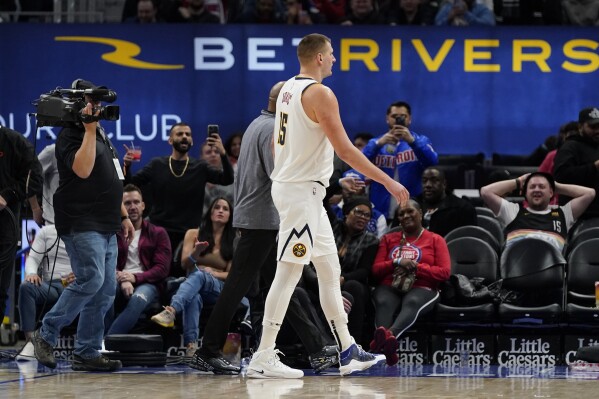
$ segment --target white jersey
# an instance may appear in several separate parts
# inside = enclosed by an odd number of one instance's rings
[[[316,181],[327,187],[333,171],[333,165],[334,151],[332,146],[319,124],[311,120],[306,114],[303,108],[301,99],[304,91],[309,85],[320,84],[311,78],[295,77],[287,81],[283,86],[279,94],[276,105],[276,112],[274,132],[274,147],[275,151],[273,171],[270,176],[273,181],[283,183],[292,183]]]

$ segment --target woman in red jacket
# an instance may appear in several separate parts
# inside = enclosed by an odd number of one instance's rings
[[[389,366],[397,363],[398,338],[414,323],[419,315],[428,313],[439,299],[438,285],[449,278],[451,267],[449,252],[444,238],[423,228],[422,223],[422,210],[416,201],[410,200],[398,213],[399,222],[403,231],[386,234],[381,239],[372,272],[376,286],[373,295],[376,313],[375,321],[378,327],[374,334],[374,338],[370,345],[372,352],[385,353]],[[393,273],[396,268],[415,270],[415,281],[409,292],[403,293],[392,286]]]

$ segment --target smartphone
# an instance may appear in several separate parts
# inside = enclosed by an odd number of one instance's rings
[[[207,127],[207,131],[208,137],[210,137],[214,135],[219,133],[219,126],[214,124],[209,124]]]
[[[405,128],[406,124],[406,117],[403,115],[396,117],[395,124],[396,122],[396,125],[404,126]]]

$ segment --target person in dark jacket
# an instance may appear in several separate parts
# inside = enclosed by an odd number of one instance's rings
[[[28,198],[35,198],[42,190],[42,169],[33,147],[22,134],[6,127],[0,126],[0,243],[0,302],[0,315],[4,316],[6,301],[14,270],[14,259],[18,237],[16,235],[19,230],[18,226],[22,201]],[[8,247],[6,243],[14,243]]]
[[[579,124],[579,134],[569,136],[558,150],[554,160],[554,177],[559,183],[580,185],[592,188],[599,193],[599,110],[596,106],[580,110],[578,122]],[[596,196],[586,210],[580,217],[581,220],[599,217],[599,196]],[[563,205],[570,201],[573,198],[560,195],[558,204]]]
[[[423,172],[422,179],[423,192],[416,199],[422,207],[423,215],[423,224],[425,228],[444,237],[451,231],[459,227],[467,225],[477,225],[477,217],[475,208],[469,201],[459,198],[451,193],[447,194],[447,184],[446,177],[443,171],[435,167],[429,167]]]

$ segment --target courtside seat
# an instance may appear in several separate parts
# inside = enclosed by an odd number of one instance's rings
[[[482,277],[486,285],[496,281],[497,277],[498,254],[487,242],[475,237],[464,236],[453,239],[447,243],[451,259],[451,273],[464,275],[469,278]],[[435,311],[435,321],[439,323],[459,325],[478,324],[487,324],[496,321],[496,309],[493,302],[464,306],[458,306],[440,302],[437,305]]]
[[[568,265],[566,307],[566,312],[568,323],[572,325],[588,325],[594,327],[599,326],[599,309],[595,307],[595,281],[599,281],[599,238],[592,238],[577,245],[570,253],[568,259]]]
[[[513,243],[503,251],[500,263],[500,273],[503,280],[502,288],[522,294],[520,303],[500,303],[499,308],[499,317],[502,324],[514,326],[555,326],[562,320],[563,310],[563,299],[566,261],[560,251],[552,245],[545,241],[532,238],[527,238]]]
[[[484,241],[490,245],[495,251],[499,256],[501,249],[501,247],[498,241],[492,233],[488,230],[482,227],[474,225],[468,225],[456,228],[450,232],[444,237],[447,243],[457,238],[464,237],[473,237],[478,238]]]

